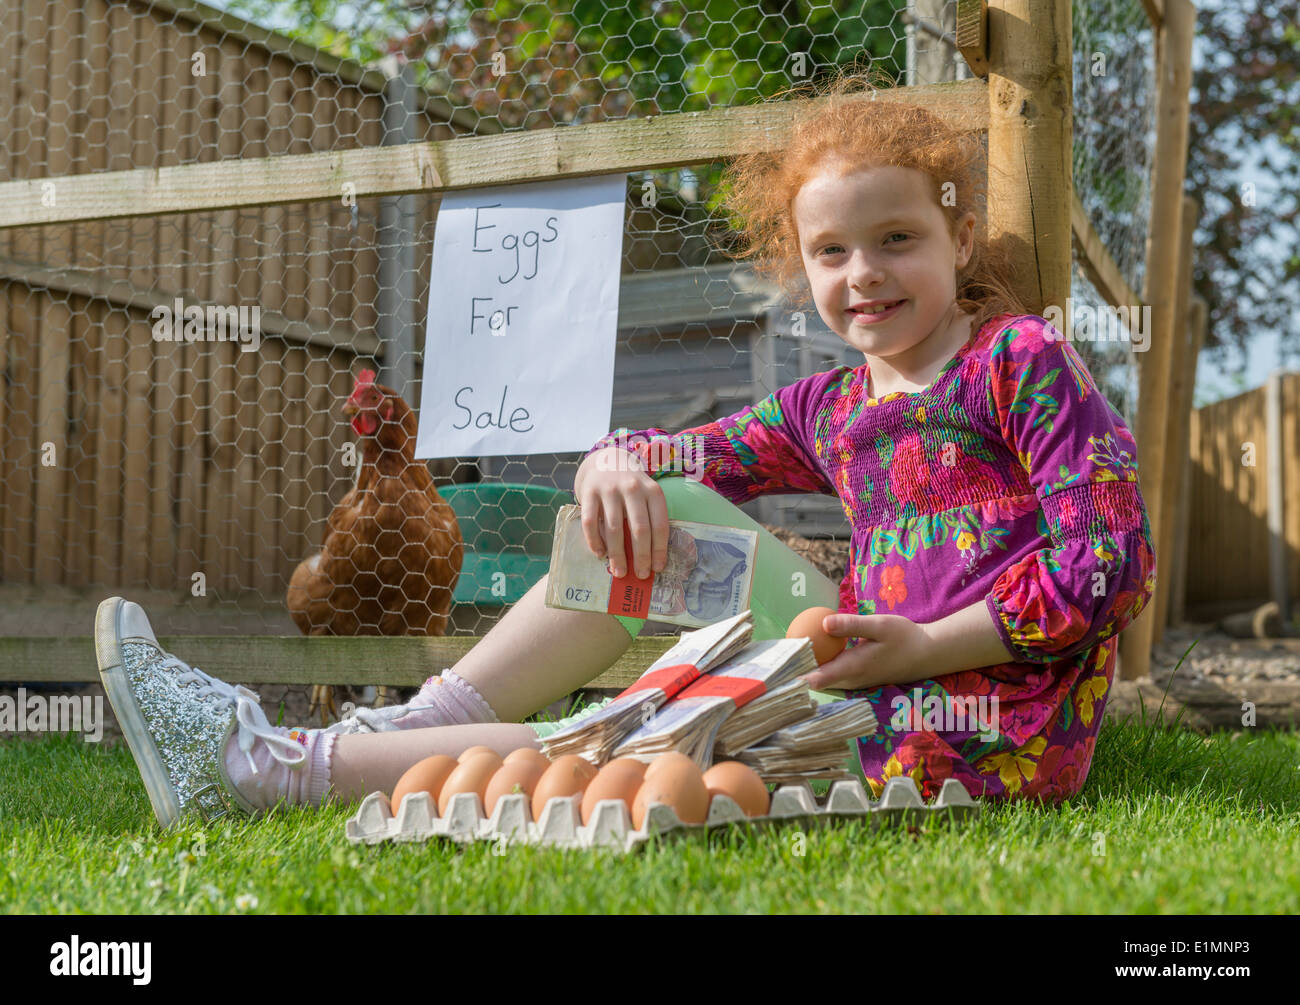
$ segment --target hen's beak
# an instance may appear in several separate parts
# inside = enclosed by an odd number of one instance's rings
[[[349,398],[343,405],[342,410],[344,416],[350,418],[358,414],[360,410],[357,404]]]

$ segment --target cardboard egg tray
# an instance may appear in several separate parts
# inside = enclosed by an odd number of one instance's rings
[[[738,826],[767,826],[778,822],[820,827],[839,820],[868,818],[873,827],[920,823],[938,816],[962,821],[980,810],[959,781],[948,778],[930,806],[924,803],[913,779],[906,777],[889,778],[878,802],[873,803],[857,779],[837,781],[820,803],[807,783],[780,786],[773,794],[768,815],[749,818],[732,799],[722,794],[713,797],[705,824],[684,824],[669,805],[654,803],[648,809],[642,830],[633,829],[627,805],[621,799],[598,802],[589,825],[582,825],[580,815],[581,796],[551,798],[537,822],[531,820],[528,795],[518,794],[500,797],[491,817],[485,819],[478,793],[463,793],[451,797],[446,816],[440,819],[429,793],[408,793],[394,817],[383,792],[370,793],[346,824],[346,837],[351,843],[414,842],[444,839],[464,844],[480,841],[576,848],[604,847],[628,853],[659,834],[717,831]]]

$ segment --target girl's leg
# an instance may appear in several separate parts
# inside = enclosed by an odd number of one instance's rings
[[[503,617],[454,667],[456,673],[475,688],[503,723],[515,723],[598,677],[627,650],[633,637],[614,615],[549,608],[544,601],[549,576],[544,576]]]
[[[457,757],[471,746],[483,745],[493,748],[503,756],[521,747],[541,748],[537,735],[529,725],[515,723],[497,723],[437,727],[378,733],[339,736],[333,750],[330,772],[331,787],[342,801],[359,800],[378,789],[390,793],[397,781],[412,765],[425,758],[440,754]]]

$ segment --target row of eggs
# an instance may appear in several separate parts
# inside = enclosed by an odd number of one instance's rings
[[[608,799],[622,800],[629,808],[634,829],[641,829],[649,806],[655,803],[669,804],[684,823],[705,823],[712,797],[722,793],[733,799],[749,817],[766,816],[770,805],[769,791],[756,771],[738,761],[722,761],[703,773],[692,759],[678,752],[661,753],[648,762],[626,757],[614,759],[599,768],[578,755],[564,755],[552,761],[535,748],[519,748],[503,758],[488,746],[473,746],[457,758],[438,754],[414,764],[398,781],[389,800],[394,812],[408,793],[428,792],[437,806],[439,815],[445,815],[454,794],[477,792],[489,817],[501,796],[520,793],[529,797],[533,820],[538,820],[550,798],[581,796],[581,823],[588,825],[598,803]]]

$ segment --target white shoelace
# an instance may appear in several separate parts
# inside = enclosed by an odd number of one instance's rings
[[[300,744],[275,730],[268,721],[260,705],[257,695],[242,685],[234,686],[210,676],[169,653],[162,663],[162,667],[184,670],[175,680],[182,686],[196,686],[198,698],[205,700],[211,697],[221,702],[229,702],[235,705],[238,724],[238,746],[248,761],[251,770],[255,775],[260,773],[251,754],[253,743],[260,738],[265,742],[272,756],[281,763],[291,767],[305,760],[307,752]]]

